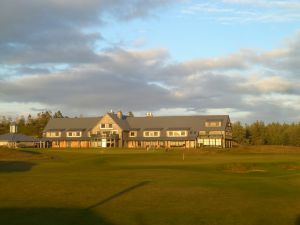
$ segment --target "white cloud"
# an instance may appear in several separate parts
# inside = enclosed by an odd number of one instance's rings
[[[192,1],[188,6],[181,10],[181,13],[187,15],[197,15],[202,18],[212,15],[210,19],[224,24],[228,24],[263,23],[285,22],[294,21],[300,21],[300,2],[287,0],[286,1],[270,0],[223,0],[213,1],[211,0],[204,3],[194,2]]]

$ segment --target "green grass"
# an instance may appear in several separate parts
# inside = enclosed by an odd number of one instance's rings
[[[300,224],[300,148],[278,147],[268,147],[251,147],[236,149],[229,151],[214,150],[194,151],[185,151],[185,161],[182,161],[182,150],[171,151],[119,150],[80,149],[72,150],[38,150],[26,151],[0,150],[0,225],[74,225],[78,224],[91,225],[128,225],[135,224],[140,225],[155,224],[194,225],[277,225]]]

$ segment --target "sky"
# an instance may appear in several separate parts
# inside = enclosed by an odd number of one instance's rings
[[[148,111],[155,115],[229,114],[232,120],[248,123],[258,120],[268,122],[299,122],[300,118],[300,14],[300,0],[294,0],[166,0],[26,0],[0,0],[0,116],[10,116],[14,118],[21,115],[35,114],[47,110],[55,111],[60,110],[67,116],[99,116],[111,110],[116,111],[121,110],[125,113],[131,111],[138,116],[143,116]]]

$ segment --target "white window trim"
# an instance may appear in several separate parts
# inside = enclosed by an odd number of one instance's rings
[[[148,131],[144,131],[143,134],[144,137],[160,137],[160,131]],[[153,135],[156,133],[154,132],[157,132],[157,135]],[[150,134],[148,135],[146,135],[147,132]]]
[[[129,137],[136,137],[137,135],[137,131],[129,131]],[[131,133],[134,133],[134,135],[131,135]]]
[[[171,131],[167,131],[167,137],[186,137],[188,134],[189,133],[185,130],[169,130]],[[179,133],[177,132],[181,133],[177,135],[174,135],[174,132]],[[180,134],[183,132],[184,132],[184,135]]]
[[[66,136],[69,137],[81,137],[82,136],[82,132],[80,131],[67,131]],[[79,135],[76,134],[79,132]],[[71,132],[72,135],[70,135]]]
[[[58,132],[58,135],[56,135],[57,131],[51,131],[50,133],[50,131],[46,133],[46,137],[61,137],[61,132]]]
[[[222,121],[206,121],[205,123],[205,127],[221,127],[222,125]],[[217,123],[217,125],[210,125],[213,123]]]

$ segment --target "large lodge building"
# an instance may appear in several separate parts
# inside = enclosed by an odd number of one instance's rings
[[[51,119],[44,130],[42,142],[44,147],[61,148],[115,148],[119,147],[130,148],[169,148],[176,147],[189,148],[212,147],[228,148],[232,147],[232,131],[230,119],[228,115],[208,115],[186,116],[153,116],[150,112],[144,117],[136,117],[127,115],[123,115],[121,111],[116,113],[110,112],[101,117],[79,118],[61,118]]]

